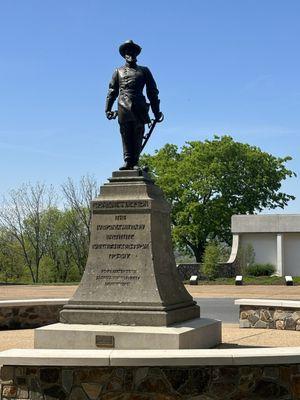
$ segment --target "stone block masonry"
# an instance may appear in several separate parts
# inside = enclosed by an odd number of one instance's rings
[[[1,399],[27,399],[34,400],[38,399],[101,400],[190,400],[232,400],[236,399],[259,400],[271,399],[275,400],[300,399],[300,364],[296,365],[275,365],[225,366],[173,367],[81,367],[3,366],[1,372]]]
[[[0,329],[20,329],[35,328],[55,323],[59,320],[59,313],[68,299],[36,299],[32,300],[22,300],[0,301]]]
[[[99,196],[92,201],[91,239],[86,267],[81,281],[75,293],[60,313],[60,322],[66,324],[79,324],[135,326],[168,326],[200,317],[200,309],[185,288],[177,273],[171,237],[170,207],[161,190],[144,171],[114,171],[109,181],[101,186]]]
[[[257,299],[244,299],[242,300],[238,300],[234,303],[240,305],[239,316],[240,327],[243,328],[273,329],[282,330],[291,330],[300,331],[300,302],[298,301],[263,300]]]
[[[201,268],[201,264],[199,263],[181,263],[177,265],[177,271],[182,281],[186,281],[189,280],[192,275],[197,275],[200,279],[201,275],[200,268]]]
[[[177,273],[178,273],[181,280],[182,281],[188,281],[192,275],[197,275],[200,280],[206,280],[209,278],[203,273],[202,268],[202,264],[200,263],[181,263],[177,265]],[[238,271],[236,267],[236,264],[226,263],[219,263],[218,266],[218,277],[234,277]]]

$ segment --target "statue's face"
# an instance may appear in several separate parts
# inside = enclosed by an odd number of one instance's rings
[[[129,50],[126,51],[125,56],[126,57],[124,57],[127,63],[132,64],[136,63],[137,60],[135,51],[129,49]]]

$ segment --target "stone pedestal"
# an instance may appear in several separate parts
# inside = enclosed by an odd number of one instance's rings
[[[146,173],[139,171],[117,171],[101,188],[99,197],[92,201],[92,232],[88,259],[85,271],[78,289],[60,314],[60,321],[67,324],[88,324],[148,326],[165,326],[200,317],[200,310],[180,280],[177,272],[172,248],[170,226],[170,209],[159,187],[154,184]]]
[[[44,349],[125,349],[191,349],[210,348],[221,342],[221,321],[203,318],[198,318],[187,322],[184,322],[167,327],[139,326],[104,325],[63,324],[59,323],[39,328],[35,330],[35,348]]]
[[[151,180],[148,175],[140,171],[117,171],[101,188],[99,197],[92,201],[92,229],[88,260],[82,280],[75,294],[64,307],[60,314],[60,323],[40,328],[35,331],[35,347],[42,349],[52,348],[61,349],[103,349],[107,348],[126,349],[169,349],[210,348],[221,342],[221,321],[200,318],[200,310],[182,283],[177,272],[172,247],[170,225],[170,209],[160,189]]]

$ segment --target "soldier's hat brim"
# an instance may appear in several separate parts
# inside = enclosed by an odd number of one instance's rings
[[[124,57],[125,57],[126,52],[129,50],[134,51],[135,53],[135,55],[139,55],[142,49],[139,45],[135,43],[131,40],[128,40],[119,47],[119,52],[123,58]]]

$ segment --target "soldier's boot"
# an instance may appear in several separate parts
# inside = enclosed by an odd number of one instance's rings
[[[130,163],[127,161],[125,161],[124,165],[119,168],[119,170],[132,170],[133,168],[131,164],[132,163]]]
[[[124,158],[124,165],[119,168],[119,170],[132,170],[134,165],[134,163],[132,157],[127,153]]]
[[[139,159],[135,156],[132,160],[132,161],[131,165],[133,170],[140,170],[140,168],[138,164],[139,164]]]

